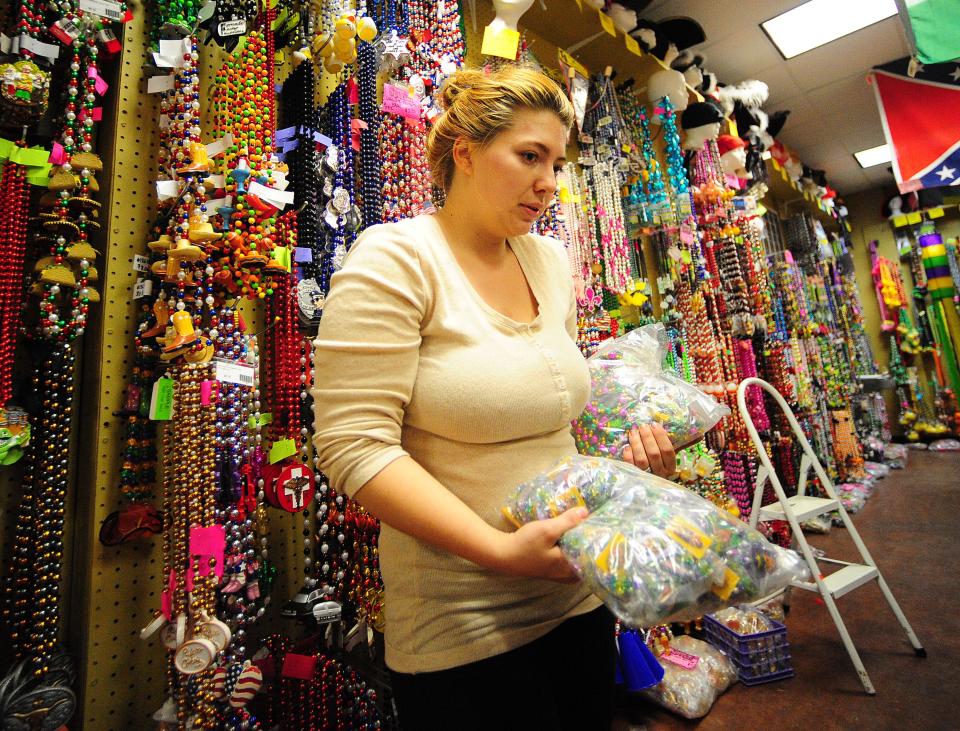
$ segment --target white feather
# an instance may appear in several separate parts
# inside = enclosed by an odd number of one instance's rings
[[[758,80],[746,80],[734,85],[725,86],[718,89],[718,93],[725,115],[731,114],[736,100],[751,109],[760,107],[767,99],[769,95],[769,89],[766,83]]]

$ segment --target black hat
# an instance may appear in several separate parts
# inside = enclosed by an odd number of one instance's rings
[[[660,30],[667,38],[669,42],[674,44],[679,51],[704,43],[706,39],[702,26],[696,21],[687,17],[677,17],[659,21]]]
[[[723,114],[719,107],[711,102],[707,101],[703,102],[696,102],[688,105],[681,115],[681,127],[686,130],[715,123],[721,122],[724,118]]]

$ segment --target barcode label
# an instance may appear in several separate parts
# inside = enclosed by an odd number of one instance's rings
[[[215,359],[215,374],[216,380],[222,383],[231,383],[239,385],[253,387],[255,372],[253,366],[245,363]]]
[[[94,13],[99,16],[110,20],[119,21],[123,16],[121,3],[114,0],[80,0],[79,7],[82,11]]]

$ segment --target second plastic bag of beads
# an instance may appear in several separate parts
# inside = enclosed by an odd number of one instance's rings
[[[591,376],[591,397],[573,429],[578,450],[581,454],[618,458],[628,442],[628,432],[634,426],[658,423],[664,427],[675,449],[679,450],[696,442],[730,412],[728,408],[698,388],[663,369],[669,342],[664,326],[660,323],[641,327],[615,339],[605,341],[587,361]]]

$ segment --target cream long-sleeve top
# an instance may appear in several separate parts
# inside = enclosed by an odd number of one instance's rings
[[[314,347],[315,374],[314,403],[319,464],[334,489],[351,496],[392,461],[408,454],[488,523],[502,530],[513,530],[500,513],[514,487],[576,451],[569,424],[585,406],[590,386],[588,369],[576,345],[576,307],[565,252],[560,241],[528,234],[509,240],[539,306],[534,322],[518,323],[491,308],[469,283],[433,215],[423,215],[397,223],[373,226],[362,233],[332,280]],[[386,663],[395,671],[409,673],[435,671],[471,663],[515,648],[546,634],[563,620],[599,607],[600,601],[583,586],[501,575],[383,525],[380,540],[380,564],[384,584]]]

